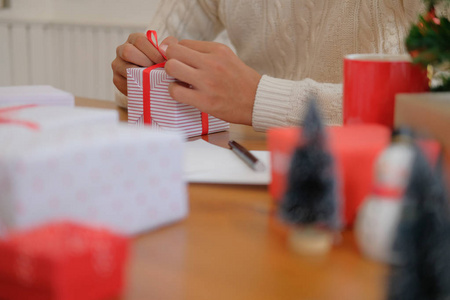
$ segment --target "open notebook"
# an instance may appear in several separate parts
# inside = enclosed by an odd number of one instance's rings
[[[268,151],[249,151],[263,162],[266,168],[264,172],[257,172],[253,170],[248,166],[234,153],[229,149],[213,145],[199,138],[198,140],[186,142],[184,176],[187,181],[193,183],[210,183],[233,184],[242,184],[267,185],[270,181],[270,160]]]

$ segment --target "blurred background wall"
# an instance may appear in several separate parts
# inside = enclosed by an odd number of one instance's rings
[[[115,50],[118,45],[124,42],[131,32],[144,31],[153,16],[154,8],[160,0],[2,0],[7,7],[0,7],[0,86],[13,85],[48,84],[70,92],[78,96],[108,100],[113,100],[112,72],[110,65],[115,56]]]

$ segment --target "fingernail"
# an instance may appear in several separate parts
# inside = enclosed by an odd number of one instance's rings
[[[159,49],[165,54],[168,47],[168,45],[163,44],[165,45],[160,45]]]

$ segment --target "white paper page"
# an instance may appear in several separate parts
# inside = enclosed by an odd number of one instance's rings
[[[193,141],[186,142],[184,174],[186,181],[193,183],[211,183],[234,184],[243,184],[266,185],[270,182],[270,159],[268,151],[249,151],[264,163],[266,169],[262,172],[256,172],[247,165],[234,153],[229,149],[223,148],[209,143],[201,139]]]

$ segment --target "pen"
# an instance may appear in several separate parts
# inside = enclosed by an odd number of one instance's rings
[[[259,160],[245,148],[241,145],[233,140],[232,140],[228,142],[228,144],[233,152],[246,163],[249,167],[258,172],[261,172],[265,170],[265,167],[263,163]]]

